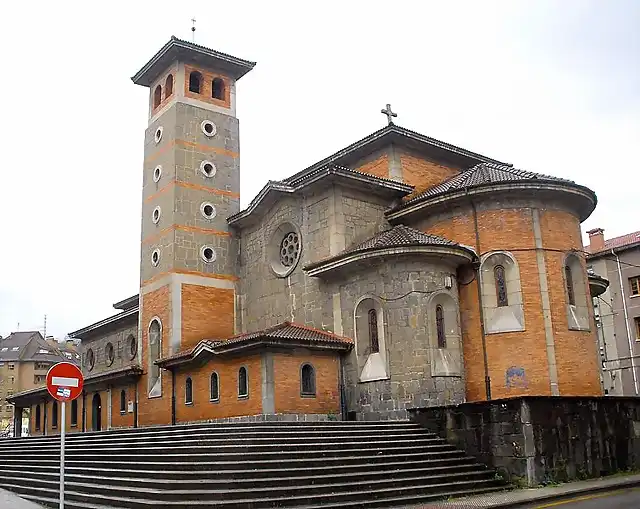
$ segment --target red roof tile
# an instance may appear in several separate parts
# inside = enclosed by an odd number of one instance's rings
[[[633,244],[640,243],[640,230],[635,232],[605,240],[604,248],[592,252],[591,254],[599,253],[613,249],[617,249],[628,246]],[[589,246],[585,250],[590,251]]]

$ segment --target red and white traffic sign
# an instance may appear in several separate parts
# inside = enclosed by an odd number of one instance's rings
[[[84,379],[81,371],[76,365],[66,362],[60,362],[49,369],[46,379],[46,383],[49,394],[55,399],[62,402],[67,401],[71,401],[79,397],[82,392]]]

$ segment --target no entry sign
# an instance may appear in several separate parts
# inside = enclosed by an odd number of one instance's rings
[[[61,402],[74,400],[81,395],[83,386],[83,376],[81,370],[73,364],[65,362],[61,362],[50,368],[47,374],[46,381],[48,392],[53,398]]]
[[[81,370],[76,366],[70,363],[65,362],[61,362],[50,368],[47,374],[46,381],[47,389],[51,397],[61,402],[60,470],[59,509],[64,509],[64,475],[65,441],[66,413],[66,402],[74,400],[82,393],[84,379]]]

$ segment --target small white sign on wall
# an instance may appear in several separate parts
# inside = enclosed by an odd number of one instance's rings
[[[128,401],[128,413],[133,413],[134,409],[134,402],[132,401]]]

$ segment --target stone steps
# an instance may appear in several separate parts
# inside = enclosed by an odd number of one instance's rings
[[[265,422],[145,428],[69,435],[66,447],[66,508],[87,509],[162,507],[179,509],[208,508],[255,508],[282,507],[312,508],[343,507],[393,507],[451,496],[505,489],[493,472],[436,436],[409,422],[376,422],[344,423],[293,422],[281,423]],[[59,481],[59,437],[36,437],[0,441],[0,487],[42,504],[56,506]]]

